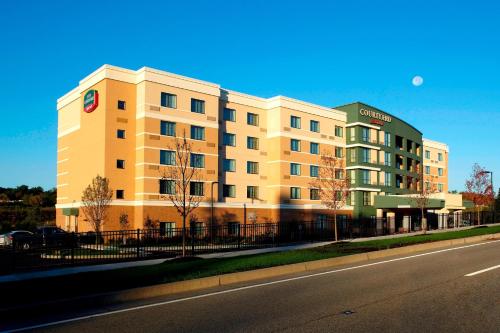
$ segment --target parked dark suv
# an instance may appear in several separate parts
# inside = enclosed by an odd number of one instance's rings
[[[42,246],[47,247],[73,247],[77,245],[76,239],[72,233],[69,233],[62,229],[54,226],[48,226],[42,227],[37,228],[36,233],[41,239]]]

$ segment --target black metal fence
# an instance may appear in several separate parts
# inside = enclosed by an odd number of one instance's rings
[[[107,263],[136,260],[174,257],[182,254],[182,237],[185,233],[185,250],[188,255],[271,247],[304,242],[325,241],[335,240],[335,233],[338,240],[386,235],[399,232],[419,231],[421,227],[419,216],[411,216],[402,221],[387,218],[341,219],[337,221],[337,232],[332,220],[323,221],[295,222],[260,224],[243,224],[233,223],[211,227],[198,225],[188,228],[152,229],[117,231],[109,231],[98,233],[74,233],[56,234],[49,237],[35,236],[13,239],[11,244],[0,249],[0,273],[55,267]],[[494,223],[495,217],[490,211],[481,213],[443,214],[431,214],[427,216],[429,229],[461,227]]]

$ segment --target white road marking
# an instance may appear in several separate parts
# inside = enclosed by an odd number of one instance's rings
[[[57,321],[36,325],[10,330],[4,331],[0,331],[0,333],[15,332],[37,329],[89,319],[107,316],[127,312],[155,307],[182,302],[214,296],[238,292],[244,290],[262,287],[294,281],[314,277],[341,272],[369,267],[389,263],[401,261],[430,255],[479,246],[500,242],[500,240],[495,240],[484,243],[481,243],[445,249],[414,255],[361,265],[306,275],[263,283],[251,285],[215,292],[188,297],[138,306],[83,316]]]
[[[498,266],[494,266],[481,270],[471,273],[465,275],[466,277],[470,277],[486,272],[499,268],[500,268],[500,265],[496,265]]]

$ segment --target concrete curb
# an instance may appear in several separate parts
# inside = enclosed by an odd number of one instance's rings
[[[500,238],[500,233],[485,235],[419,244],[396,248],[325,259],[293,264],[278,266],[254,270],[227,274],[197,279],[176,282],[152,286],[136,288],[107,294],[102,296],[107,297],[110,302],[124,301],[135,301],[152,297],[165,296],[183,292],[187,292],[228,285],[281,276],[284,275],[311,271],[319,269],[332,268],[338,266],[357,263],[365,261],[399,255],[409,254],[429,250],[452,246],[474,243]]]
[[[476,243],[489,240],[500,239],[500,233],[492,234],[449,240],[432,242],[370,252],[312,261],[253,270],[195,279],[131,289],[120,291],[82,297],[57,301],[32,304],[28,307],[45,306],[52,304],[70,304],[79,300],[89,303],[104,305],[116,304],[122,302],[137,301],[149,298],[172,295],[184,292],[188,292],[252,281],[268,278],[272,278],[289,274],[300,273],[329,268],[393,256],[408,254],[446,247]],[[0,308],[0,312],[7,312],[13,310],[18,310],[22,307],[17,306],[10,308]]]

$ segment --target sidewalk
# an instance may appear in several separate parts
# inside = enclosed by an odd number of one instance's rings
[[[167,259],[157,259],[136,261],[86,266],[60,268],[41,271],[18,273],[0,276],[0,283],[19,281],[43,278],[61,276],[89,272],[113,270],[117,269],[155,265],[174,259],[172,257]],[[334,241],[323,242],[305,243],[285,246],[236,251],[205,254],[196,256],[204,259],[223,258],[269,253],[305,249],[325,246],[334,243]],[[388,239],[404,237],[409,237],[423,234],[423,232],[414,232],[412,233],[396,234],[390,235],[352,239],[342,241],[355,242],[360,242],[373,240]],[[474,225],[469,227],[465,227],[450,229],[443,229],[427,231],[428,234],[465,230],[475,228]],[[489,226],[499,226],[500,223],[486,225]]]

